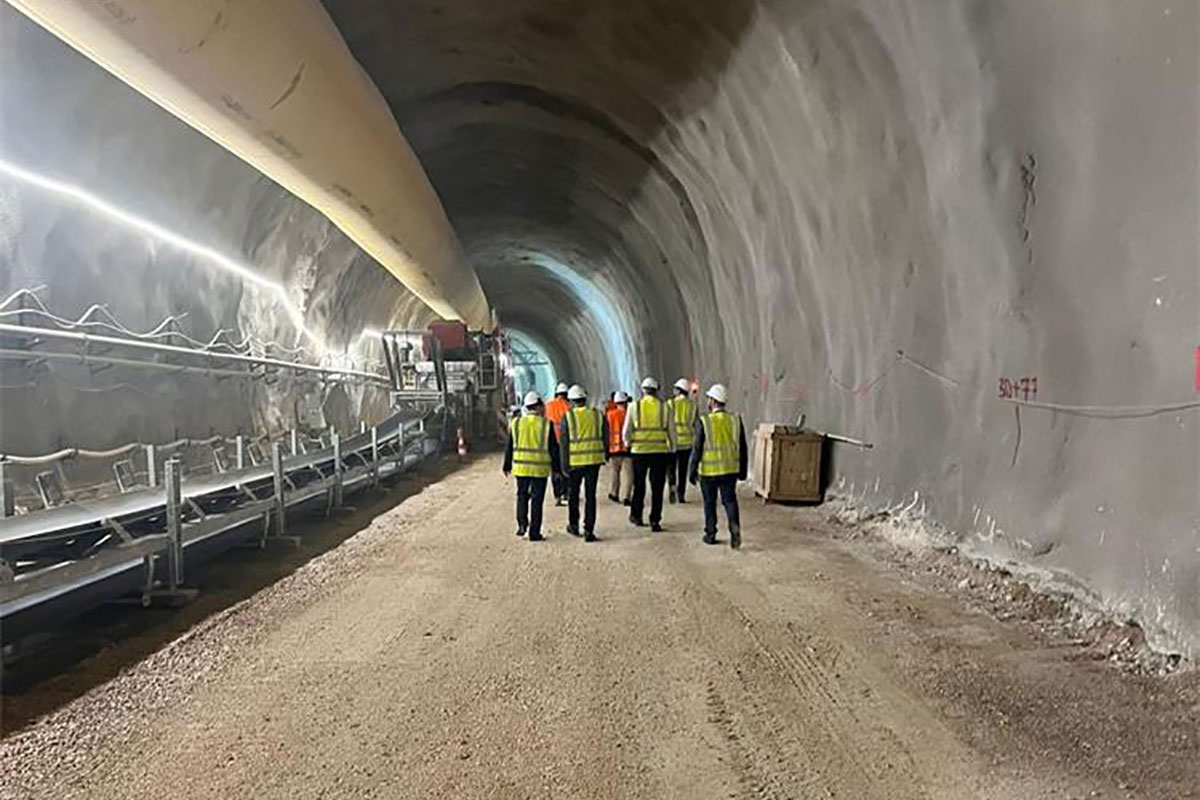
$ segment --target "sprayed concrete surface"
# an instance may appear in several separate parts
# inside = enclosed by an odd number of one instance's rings
[[[1178,798],[1195,796],[1200,783],[1200,689],[1192,677],[1141,678],[1073,654],[1029,627],[979,614],[826,520],[828,509],[788,509],[744,499],[746,542],[741,553],[699,543],[697,505],[668,507],[662,536],[629,528],[619,507],[604,503],[595,546],[562,534],[564,510],[548,508],[551,539],[537,546],[513,537],[510,493],[496,458],[483,458],[379,517],[362,533],[31,727],[0,742],[0,797],[144,797],[164,790],[185,797],[924,798]]]

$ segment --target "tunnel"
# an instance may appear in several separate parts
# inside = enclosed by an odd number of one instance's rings
[[[724,384],[749,433],[762,423],[798,425],[871,443],[872,449],[835,445],[831,489],[866,509],[902,520],[910,532],[1038,575],[1141,627],[1158,647],[1186,654],[1200,653],[1200,274],[1197,83],[1200,16],[1190,0],[1144,4],[1118,0],[890,2],[863,0],[367,0],[295,1],[319,11],[383,101],[434,191],[398,212],[443,211],[461,255],[513,345],[517,386],[547,394],[558,380],[583,384],[597,397],[635,389],[643,376]],[[350,365],[380,358],[375,330],[420,328],[442,315],[322,212],[21,13],[21,3],[0,6],[0,296],[32,291],[48,313],[74,320],[96,303],[128,330],[150,331],[168,318],[199,342],[225,329]],[[318,397],[299,383],[219,384],[207,377],[6,362],[0,364],[0,452],[16,454],[286,427],[298,416],[351,424],[383,414],[387,395],[361,388]],[[212,36],[237,23],[237,4],[202,4],[218,9]]]

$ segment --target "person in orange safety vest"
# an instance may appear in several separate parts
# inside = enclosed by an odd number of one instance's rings
[[[609,499],[614,502],[621,502],[626,506],[630,506],[633,486],[632,464],[629,450],[623,440],[624,425],[628,409],[629,397],[624,391],[618,391],[614,394],[612,406],[606,413],[608,428],[608,449],[609,463],[612,473],[612,481]]]
[[[545,416],[553,423],[557,440],[561,442],[562,434],[562,420],[570,409],[570,403],[567,396],[568,392],[568,387],[566,383],[560,381],[556,386],[554,399],[547,403],[545,407]],[[561,506],[565,504],[567,492],[567,481],[565,477],[556,472],[551,476],[553,492],[556,506]]]

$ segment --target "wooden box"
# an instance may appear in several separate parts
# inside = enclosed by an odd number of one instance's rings
[[[822,498],[821,473],[822,435],[809,432],[802,432],[799,428],[763,422],[754,433],[753,468],[756,493],[768,501],[797,501],[820,502]]]

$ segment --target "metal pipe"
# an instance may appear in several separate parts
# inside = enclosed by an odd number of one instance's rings
[[[258,0],[231,4],[226,0],[191,0],[165,3],[160,0],[8,0],[11,4],[63,41],[172,114],[233,153],[322,213],[441,316],[461,319],[474,329],[492,330],[492,315],[474,269],[468,262],[426,174],[399,129],[386,102],[351,53],[319,0]]]

